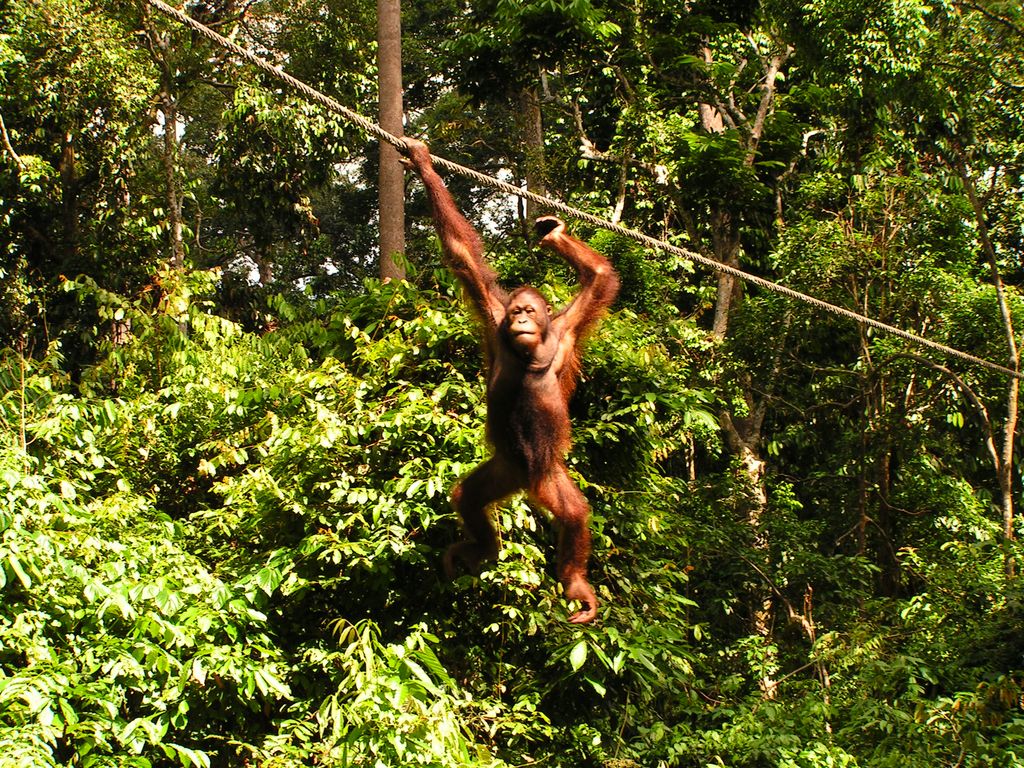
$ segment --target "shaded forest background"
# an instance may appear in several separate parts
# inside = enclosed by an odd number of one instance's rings
[[[408,182],[405,281],[377,279],[377,147],[356,131],[135,2],[5,0],[0,14],[0,766],[714,766],[1016,766],[1024,763],[1018,380],[921,350],[598,231],[576,230],[615,262],[625,281],[620,303],[589,344],[573,413],[576,437],[570,465],[594,509],[592,579],[604,605],[594,627],[570,626],[553,571],[554,535],[544,513],[517,499],[498,511],[505,549],[492,570],[447,584],[439,555],[459,532],[446,492],[484,453],[481,363],[472,325],[441,259],[419,184]],[[1003,0],[748,0],[520,0],[403,2],[406,133],[426,138],[436,153],[1016,370],[1024,313],[1024,11]],[[363,114],[376,114],[375,5],[365,0],[214,0],[186,4],[187,12]],[[534,282],[558,303],[570,296],[574,276],[530,246],[531,209],[451,177],[454,195],[483,233],[505,283]]]

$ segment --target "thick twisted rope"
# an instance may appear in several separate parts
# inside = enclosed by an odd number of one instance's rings
[[[434,165],[476,181],[481,184],[534,202],[558,212],[630,239],[649,247],[671,253],[715,271],[810,305],[816,308],[856,322],[948,356],[963,360],[1015,378],[1024,379],[1024,373],[937,342],[722,263],[703,254],[674,245],[567,205],[561,202],[488,176],[475,170],[438,156],[432,156]],[[405,155],[405,140],[388,132],[375,123],[290,75],[282,69],[222,36],[189,16],[159,0],[145,0],[149,5],[190,28],[272,76],[284,82],[307,98],[342,116],[360,127],[368,134],[395,147]]]

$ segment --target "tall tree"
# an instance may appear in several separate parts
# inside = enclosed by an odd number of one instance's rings
[[[147,59],[131,41],[134,19],[114,15],[77,0],[62,2],[15,2],[3,4],[0,16],[0,113],[3,119],[0,190],[0,342],[27,333],[27,350],[41,350],[67,327],[92,326],[82,303],[70,302],[59,286],[60,275],[94,274],[104,289],[131,290],[145,280],[152,262],[148,243],[129,253],[120,246],[154,223],[153,206],[142,203],[151,133],[142,126],[151,91],[156,87]],[[67,340],[63,352],[74,359],[78,345]]]
[[[403,103],[401,49],[401,0],[378,0],[378,62],[379,118],[381,127],[396,136],[403,136]],[[395,261],[395,256],[403,254],[405,249],[404,222],[404,172],[400,164],[398,151],[387,142],[380,142],[379,192],[380,254],[379,270],[381,279],[405,279],[405,269]]]
[[[1002,273],[1021,269],[1019,194],[1021,171],[1020,136],[1024,120],[1018,108],[1007,108],[1018,103],[1024,69],[1021,64],[1021,49],[1024,44],[1024,12],[1018,4],[955,3],[957,12],[945,20],[951,34],[940,35],[939,71],[954,73],[948,80],[940,75],[935,89],[951,101],[942,109],[944,160],[962,186],[974,219],[977,240],[994,290],[1003,339],[1002,362],[1017,372],[1021,367],[1019,344],[1011,298]],[[1014,453],[1019,416],[1020,380],[1012,377],[1006,385],[1002,423],[992,416],[976,396],[971,401],[984,430],[986,448],[992,460],[998,484],[1004,543],[1004,565],[1007,577],[1014,578],[1017,568],[1012,544],[1015,539],[1014,480]]]
[[[144,34],[153,60],[159,71],[159,90],[155,101],[162,133],[162,161],[169,233],[169,263],[178,270],[184,267],[185,252],[182,210],[182,193],[178,170],[180,116],[179,112],[180,96],[178,86],[178,66],[172,45],[172,33],[161,23],[154,23],[149,5],[141,4]]]

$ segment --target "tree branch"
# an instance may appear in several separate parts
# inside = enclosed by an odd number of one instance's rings
[[[0,113],[0,136],[2,136],[3,145],[6,151],[22,171],[27,167],[12,145],[6,126],[3,119],[2,113]]]
[[[582,112],[577,102],[572,102],[571,109],[580,143],[581,154],[584,159],[621,164],[627,164],[636,166],[652,176],[656,183],[663,186],[668,185],[668,167],[664,165],[646,162],[635,158],[599,150],[594,142],[588,137],[583,122]]]
[[[988,411],[981,399],[967,383],[956,373],[944,365],[912,352],[901,352],[890,357],[888,361],[903,358],[910,359],[927,366],[947,376],[961,392],[973,407],[984,432],[986,446],[993,460],[996,471],[1000,471],[1001,463],[1001,458],[995,444],[995,437]]]
[[[963,0],[956,0],[953,5],[962,8],[966,8],[977,12],[991,20],[1006,27],[1017,35],[1024,37],[1024,29],[1008,19],[997,15],[975,3],[967,2]]]
[[[756,154],[757,145],[763,132],[764,124],[773,104],[776,91],[776,82],[782,66],[791,54],[794,48],[788,46],[785,50],[773,56],[769,61],[762,88],[762,96],[750,132],[750,139],[745,164],[749,166],[753,164]]]

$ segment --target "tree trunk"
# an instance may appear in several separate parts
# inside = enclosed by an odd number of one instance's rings
[[[524,87],[517,93],[517,118],[521,142],[524,153],[524,172],[527,189],[541,195],[546,195],[546,172],[542,117],[539,96],[535,87]],[[538,213],[534,202],[527,200],[525,209],[526,231],[531,231],[530,225]]]
[[[731,214],[722,208],[713,208],[710,214],[710,221],[712,244],[715,257],[719,262],[734,267],[739,267],[739,244],[738,229]],[[718,284],[713,322],[713,333],[716,338],[723,339],[727,333],[729,317],[735,300],[739,298],[741,287],[733,276],[719,272],[717,279]],[[718,134],[725,131],[725,123],[722,114],[715,106],[705,103],[698,103],[698,113],[703,130],[711,134]],[[703,60],[710,66],[713,62],[712,51],[707,45],[702,48]]]
[[[1020,379],[1013,377],[1008,384],[1006,400],[1006,415],[1002,431],[1002,449],[995,454],[996,475],[1000,490],[1000,498],[1004,544],[1004,565],[1007,578],[1015,578],[1016,568],[1012,544],[1015,538],[1014,523],[1013,483],[1014,443],[1018,419]],[[964,185],[965,191],[973,210],[983,251],[988,261],[1007,344],[1007,366],[1016,371],[1020,371],[1020,360],[1012,317],[998,265],[998,258],[989,228],[985,211],[974,181],[968,170],[966,160],[959,147],[954,147],[952,164]]]
[[[163,150],[161,160],[163,168],[169,230],[169,262],[174,269],[181,270],[184,266],[184,249],[181,197],[178,190],[177,171],[178,144],[177,71],[173,56],[170,35],[160,31],[152,22],[149,6],[140,2],[143,27],[151,56],[160,73],[160,91],[158,95],[156,105],[163,117]]]
[[[722,133],[728,127],[737,131],[744,149],[744,165],[749,167],[754,164],[767,117],[773,105],[777,82],[783,65],[792,51],[787,48],[763,60],[764,76],[761,86],[762,95],[756,111],[750,120],[733,107],[728,108],[722,104],[698,103],[698,112],[702,128],[712,134]],[[724,205],[711,210],[711,225],[713,244],[716,259],[730,267],[740,268],[739,224]],[[742,281],[721,272],[718,277],[718,286],[713,328],[716,337],[723,339],[727,332],[730,313],[742,295]],[[714,63],[711,48],[706,45],[701,48],[701,56],[709,67]],[[730,94],[729,103],[736,102]]]
[[[184,246],[181,201],[177,188],[178,184],[176,170],[178,150],[177,123],[177,102],[166,82],[160,95],[161,107],[164,116],[163,137],[164,150],[162,160],[164,167],[169,229],[170,261],[173,268],[180,270],[184,268]],[[166,79],[170,79],[169,68],[165,61],[165,67],[168,71]]]
[[[79,269],[75,263],[79,245],[78,208],[78,182],[74,136],[70,131],[65,134],[60,162],[59,173],[61,184],[62,226],[63,224],[62,240],[64,252],[60,256],[61,263],[74,265],[72,269]]]
[[[746,494],[743,513],[752,533],[753,549],[759,562],[753,565],[766,579],[766,585],[751,591],[751,631],[764,642],[766,656],[760,686],[765,699],[775,698],[777,684],[774,675],[774,647],[771,641],[773,606],[769,580],[770,560],[768,533],[763,520],[768,504],[764,461],[761,455],[762,427],[769,395],[758,395],[749,375],[742,382],[742,391],[747,403],[747,416],[740,417],[723,410],[720,421],[730,452],[738,459]],[[728,129],[735,132],[744,150],[743,162],[747,166],[753,165],[767,116],[773,104],[777,81],[781,67],[790,53],[788,49],[762,59],[764,74],[761,86],[762,94],[755,113],[751,116],[743,115],[733,93],[724,94],[719,100],[698,103],[698,114],[702,128],[709,134],[719,134]],[[723,265],[740,268],[740,222],[727,197],[711,209],[709,222],[714,256]],[[730,318],[742,295],[742,282],[729,274],[719,273],[713,328],[715,338],[724,339],[728,331]],[[782,349],[790,321],[787,315],[785,328],[776,351],[773,366],[777,375]],[[712,49],[705,43],[699,52],[709,69],[714,63]],[[773,384],[769,379],[762,388],[770,391]]]
[[[711,213],[712,233],[712,240],[715,258],[720,262],[731,267],[740,268],[740,244],[738,227],[732,215],[727,211],[719,209]],[[716,338],[721,339],[726,335],[731,312],[741,297],[742,282],[729,274],[719,273],[717,296],[713,321],[713,332]]]
[[[750,630],[765,643],[765,662],[758,685],[765,699],[774,699],[778,685],[773,673],[775,665],[771,641],[772,621],[772,598],[767,575],[771,570],[768,547],[768,534],[764,527],[764,516],[767,510],[768,502],[765,480],[765,463],[760,457],[760,426],[755,418],[733,419],[727,411],[720,414],[720,422],[730,451],[739,461],[738,479],[743,495],[740,512],[743,516],[753,535],[752,549],[756,554],[755,568],[765,579],[765,583],[750,592]]]
[[[380,145],[379,192],[379,273],[382,280],[406,278],[405,269],[397,263],[396,256],[401,257],[405,250],[405,179],[399,153],[392,145],[382,141]],[[381,128],[396,136],[404,136],[401,40],[401,0],[378,0],[378,60],[379,116]]]
[[[274,278],[274,263],[270,256],[262,252],[253,257],[257,267],[259,282],[262,287],[268,287]]]

